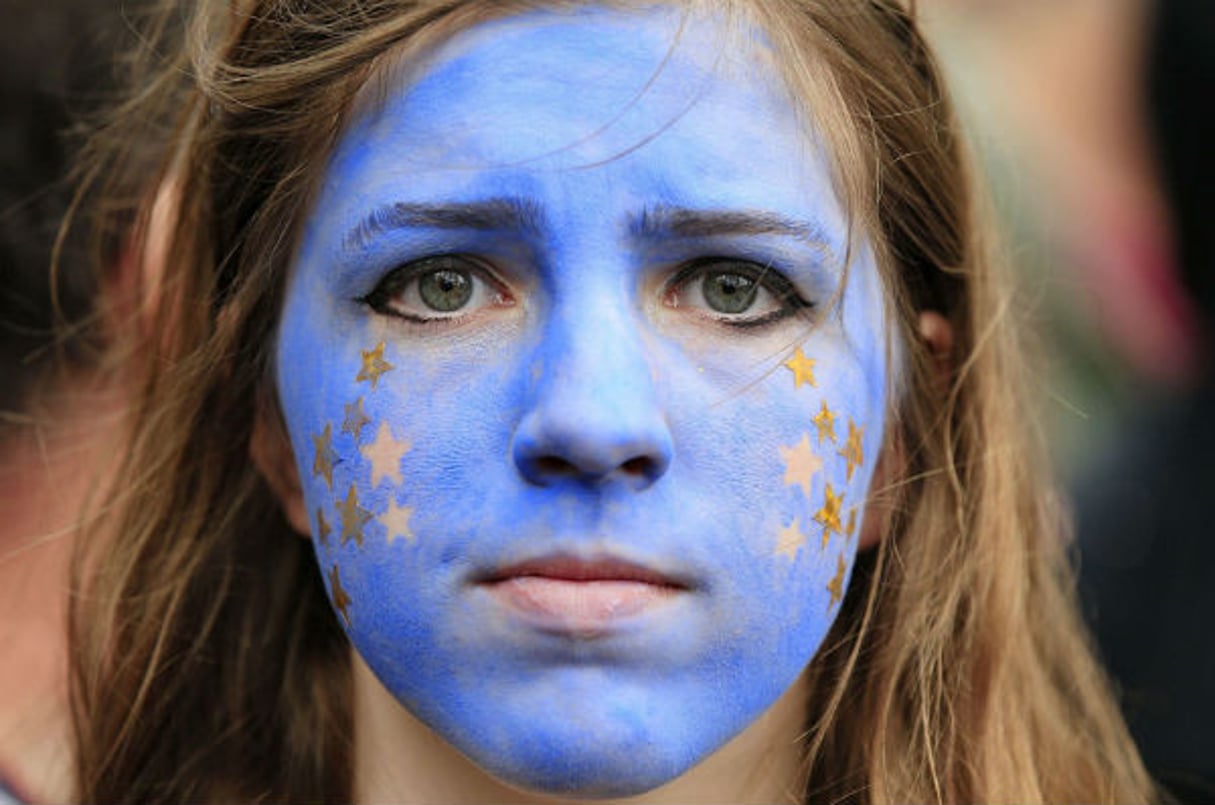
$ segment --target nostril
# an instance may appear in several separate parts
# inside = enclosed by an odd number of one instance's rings
[[[557,456],[547,455],[534,459],[532,463],[535,470],[542,475],[552,477],[572,477],[581,474],[571,462]]]
[[[621,466],[621,470],[626,474],[632,476],[648,478],[655,475],[655,463],[651,458],[640,456],[625,461]]]
[[[648,483],[662,474],[662,463],[651,456],[637,456],[612,466],[590,466],[590,462],[582,463],[564,458],[559,455],[548,454],[520,460],[519,466],[531,481],[543,485],[564,479],[569,480],[601,481],[615,475],[623,479],[630,479],[630,483]]]
[[[613,408],[606,412],[584,404],[596,416],[576,417],[569,415],[572,405],[541,407],[528,413],[521,421],[511,449],[514,466],[528,483],[539,486],[574,484],[582,486],[610,486],[617,482],[636,490],[644,489],[664,475],[671,458],[670,435],[661,416],[624,418]]]

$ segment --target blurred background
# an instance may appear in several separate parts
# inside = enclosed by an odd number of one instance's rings
[[[1212,296],[1215,136],[1208,109],[1215,84],[1215,0],[916,0],[916,12],[937,48],[989,184],[1009,253],[1022,281],[1016,311],[1026,314],[1044,342],[1038,381],[1053,457],[1076,516],[1083,603],[1150,769],[1183,801],[1215,801],[1215,578],[1215,387],[1211,368]],[[45,357],[53,322],[43,264],[57,219],[67,203],[61,180],[71,148],[69,113],[104,98],[116,77],[111,45],[129,35],[120,0],[0,0],[7,29],[0,44],[0,370],[0,751],[0,799],[64,799],[66,694],[61,640],[73,503],[83,497],[80,467],[103,462],[107,446],[94,443],[97,412],[121,407],[110,388],[82,383],[94,374],[88,360],[75,360],[67,378],[47,374]],[[87,317],[95,300],[96,282],[69,266],[65,299],[71,316]]]
[[[1150,398],[1168,394],[1191,381],[1198,369],[1198,339],[1192,304],[1176,278],[1176,247],[1150,115],[1147,78],[1153,31],[1154,0],[918,0],[917,9],[936,46],[994,196],[1012,261],[1022,275],[1026,304],[1038,321],[1051,363],[1042,367],[1055,458],[1066,479],[1081,477],[1128,413]]]
[[[1215,554],[1215,382],[1211,364],[1215,315],[1215,132],[1210,107],[1215,95],[1215,0],[918,0],[916,8],[940,55],[988,181],[1008,250],[1021,282],[1017,311],[1028,315],[1043,344],[1038,381],[1051,450],[1074,515],[1082,603],[1149,769],[1182,801],[1215,802]]]

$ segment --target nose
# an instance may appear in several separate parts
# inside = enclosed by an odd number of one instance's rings
[[[651,371],[651,361],[636,325],[626,311],[600,308],[590,316],[567,316],[550,324],[538,352],[541,367],[529,404],[520,421],[513,444],[513,458],[522,476],[530,483],[545,487],[569,482],[590,485],[618,482],[636,490],[646,489],[666,473],[673,457],[672,439]]]

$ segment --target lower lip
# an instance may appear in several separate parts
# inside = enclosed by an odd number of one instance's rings
[[[620,621],[644,613],[673,599],[681,590],[676,587],[631,580],[574,580],[537,576],[520,576],[489,584],[490,594],[505,605],[534,619],[549,630],[573,634],[580,637],[592,637],[608,630]]]

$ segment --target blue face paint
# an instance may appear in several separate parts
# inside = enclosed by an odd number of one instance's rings
[[[682,774],[752,722],[798,679],[836,615],[855,551],[857,522],[882,432],[887,393],[883,308],[876,268],[865,254],[843,273],[846,226],[824,155],[803,130],[778,78],[710,21],[659,8],[640,12],[533,13],[480,26],[455,37],[391,88],[383,105],[354,122],[339,144],[306,227],[280,324],[277,378],[327,588],[355,646],[387,690],[424,723],[488,771],[519,787],[553,792],[619,796],[647,790]]]

